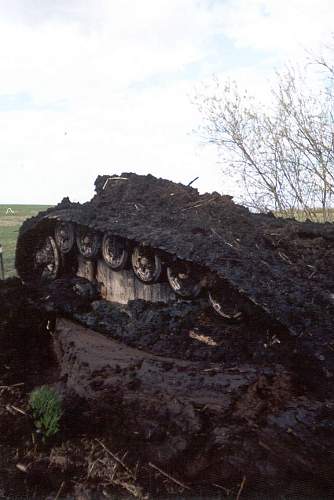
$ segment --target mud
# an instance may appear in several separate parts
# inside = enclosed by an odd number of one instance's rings
[[[75,277],[65,277],[41,286],[21,287],[28,294],[30,306],[47,316],[52,328],[57,316],[71,318],[92,329],[129,346],[137,348],[153,354],[184,360],[206,363],[213,362],[221,363],[226,368],[234,367],[244,363],[260,363],[273,364],[278,363],[293,371],[300,384],[326,397],[332,395],[332,375],[325,357],[319,354],[319,338],[308,335],[296,337],[284,328],[277,326],[261,314],[248,317],[236,322],[223,321],[208,305],[207,301],[201,298],[194,301],[178,300],[170,304],[157,303],[153,304],[142,300],[130,301],[127,305],[112,303],[99,298],[99,288],[83,278]]]
[[[291,479],[322,481],[326,488],[331,488],[332,449],[334,438],[332,426],[333,402],[308,395],[296,383],[294,374],[280,365],[241,365],[230,369],[219,364],[182,361],[150,354],[124,345],[67,320],[58,320],[55,337],[62,377],[67,388],[87,401],[89,418],[108,426],[125,439],[129,436],[138,449],[138,454],[151,462],[174,471],[180,470],[182,463],[183,479],[187,484],[204,482],[211,484],[218,480],[223,484],[230,484],[243,474],[248,478],[249,484],[254,486],[259,480],[274,484]],[[100,406],[104,407],[105,419],[95,409]]]
[[[317,346],[319,356],[324,356],[327,369],[332,369],[334,361],[333,352],[327,345],[334,340],[332,327],[334,282],[333,274],[329,271],[334,266],[334,254],[333,250],[334,230],[332,224],[300,223],[267,215],[251,214],[245,207],[234,204],[230,196],[221,196],[217,193],[199,195],[196,189],[149,176],[139,176],[135,174],[122,174],[127,180],[110,179],[102,190],[109,177],[101,175],[96,182],[97,194],[91,201],[82,205],[70,203],[68,198],[56,207],[24,223],[20,233],[16,258],[17,268],[23,277],[29,274],[29,260],[34,242],[44,232],[52,231],[53,225],[57,218],[89,226],[103,233],[109,231],[134,242],[146,244],[165,252],[170,256],[187,260],[218,274],[224,282],[240,293],[239,298],[254,312],[254,303],[270,316],[272,322],[277,321],[296,335],[312,335],[318,339]]]
[[[98,288],[85,279],[76,277],[57,280],[45,286],[29,288],[36,308],[48,314],[53,325],[57,316],[71,318],[93,330],[127,345],[153,354],[183,360],[205,363],[219,363],[226,368],[236,367],[241,364],[264,363],[268,365],[278,363],[293,371],[295,377],[299,384],[326,397],[332,394],[332,377],[317,349],[317,339],[310,336],[302,336],[297,338],[284,329],[271,324],[263,315],[248,317],[236,322],[223,321],[208,305],[207,301],[203,299],[192,301],[179,300],[169,304],[149,303],[143,300],[130,301],[127,305],[108,302],[99,298]]]
[[[333,415],[334,334],[332,329],[334,281],[332,272],[334,230],[331,224],[299,223],[251,213],[243,207],[234,204],[230,197],[215,193],[200,196],[194,189],[152,177],[124,174],[126,181],[101,177],[96,180],[97,193],[91,202],[81,205],[64,200],[59,206],[26,222],[21,228],[16,257],[17,268],[27,282],[24,287],[18,279],[0,286],[0,331],[3,385],[28,384],[5,390],[4,409],[0,415],[0,429],[10,426],[7,404],[27,410],[27,396],[32,387],[46,383],[53,383],[65,402],[62,430],[55,443],[35,449],[30,437],[33,432],[29,410],[14,435],[0,436],[0,451],[8,457],[4,466],[13,478],[17,477],[17,454],[13,447],[20,446],[19,457],[27,467],[22,483],[12,495],[34,490],[55,495],[63,482],[63,492],[70,494],[101,495],[106,487],[109,494],[126,493],[140,498],[148,492],[154,497],[168,495],[250,498],[260,496],[275,498],[290,494],[304,498],[312,491],[313,498],[332,498],[334,494],[332,473],[334,436]],[[73,253],[64,258],[64,276],[48,285],[30,283],[31,250],[42,235],[51,234],[57,217],[125,237],[134,242],[147,244],[160,249],[169,257],[185,259],[220,276],[225,291],[244,308],[242,321],[225,322],[210,310],[205,295],[192,302],[179,300],[166,304],[136,300],[120,305],[101,300],[98,285],[76,277],[76,260]],[[10,376],[6,368],[9,358],[14,362]],[[10,492],[9,483],[0,475],[0,479]],[[71,474],[75,476],[75,485],[70,481]]]
[[[261,317],[257,323],[222,324],[200,300],[195,303],[181,301],[172,307],[135,301],[127,307],[96,300],[97,290],[87,281],[74,277],[72,282],[59,280],[44,288],[28,288],[15,279],[0,285],[0,341],[1,345],[0,392],[0,454],[1,458],[0,485],[4,496],[37,498],[56,495],[62,483],[63,495],[100,496],[105,487],[110,494],[155,497],[169,495],[192,497],[204,494],[212,498],[237,496],[244,477],[246,481],[241,498],[255,498],[257,494],[276,499],[291,493],[300,498],[331,498],[334,493],[332,477],[334,439],[332,393],[321,390],[327,379],[322,371],[304,369],[309,360],[303,349],[303,336],[297,341],[283,330],[266,337],[266,325]],[[44,383],[53,384],[63,399],[64,412],[60,434],[51,442],[43,444],[35,433],[27,402],[31,389]],[[128,472],[100,443],[120,459],[124,459]],[[159,473],[160,468],[182,484],[183,487]]]

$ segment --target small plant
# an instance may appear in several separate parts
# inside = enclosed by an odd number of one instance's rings
[[[42,435],[44,439],[51,437],[59,431],[59,427],[60,419],[62,414],[60,398],[54,390],[46,386],[35,389],[31,394],[29,400],[29,404],[32,410],[35,425]]]

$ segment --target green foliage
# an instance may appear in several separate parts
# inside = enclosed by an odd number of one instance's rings
[[[29,404],[32,410],[35,425],[40,431],[45,439],[56,434],[59,430],[59,425],[62,412],[60,398],[54,390],[46,386],[35,389],[31,394],[29,400]]]

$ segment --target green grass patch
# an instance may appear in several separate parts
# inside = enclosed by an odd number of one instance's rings
[[[35,215],[39,212],[47,209],[50,205],[0,205],[0,242],[3,248],[3,256],[5,272],[5,278],[16,275],[14,264],[16,244],[19,229],[24,220]],[[7,210],[10,208],[13,213]]]
[[[62,413],[61,402],[60,398],[53,388],[50,388],[46,386],[35,389],[31,394],[29,400],[29,404],[31,408],[35,425],[45,440],[57,433],[60,429],[60,421]]]

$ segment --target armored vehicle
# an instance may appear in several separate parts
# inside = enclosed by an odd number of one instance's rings
[[[100,283],[102,296],[108,300],[124,303],[137,298],[152,301],[172,302],[179,299],[190,300],[205,299],[222,318],[229,321],[238,321],[245,317],[262,314],[298,335],[307,334],[313,335],[320,329],[332,332],[334,282],[332,269],[334,265],[334,232],[332,224],[321,224],[276,217],[271,214],[256,214],[233,202],[232,197],[213,192],[200,195],[195,188],[151,176],[126,173],[121,175],[99,176],[95,181],[96,195],[85,204],[71,203],[67,197],[59,204],[26,221],[20,229],[16,253],[16,268],[22,280],[28,283],[50,281],[63,275],[76,274]]]

